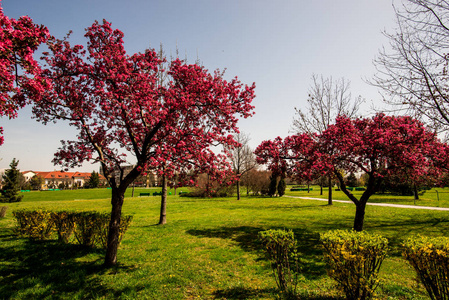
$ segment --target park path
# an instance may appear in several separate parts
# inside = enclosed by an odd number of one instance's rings
[[[449,208],[437,207],[422,206],[410,205],[390,204],[388,203],[369,203],[368,201],[367,205],[377,206],[392,207],[403,208],[414,209],[435,210],[445,211],[449,211]],[[307,200],[328,201],[328,199],[318,198],[306,197],[294,196],[284,195],[284,197],[296,198],[301,199]],[[354,202],[347,200],[332,200],[333,202],[346,203],[350,203],[352,204]]]

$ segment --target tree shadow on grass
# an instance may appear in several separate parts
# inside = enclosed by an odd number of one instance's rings
[[[325,265],[322,259],[323,255],[318,233],[311,232],[303,228],[297,228],[293,229],[298,246],[297,250],[299,251],[301,274],[302,272],[307,279],[315,279],[326,274]],[[260,231],[267,230],[266,228],[247,226],[239,226],[235,227],[223,227],[208,229],[192,229],[187,231],[188,234],[196,236],[200,236],[210,238],[216,238],[229,239],[233,241],[245,251],[253,251],[258,252],[260,257],[259,260],[266,260],[266,259],[262,244],[259,239],[258,234]],[[266,267],[270,269],[270,264],[267,262]],[[271,229],[285,229],[283,228],[268,228]]]
[[[321,296],[317,295],[311,296],[307,294],[303,293],[299,293],[296,295],[281,295],[278,289],[273,288],[267,289],[259,289],[239,287],[233,287],[233,288],[218,290],[213,293],[215,299],[227,299],[231,300],[246,299],[251,299],[272,298],[278,296],[279,299],[296,300],[302,299],[303,300],[342,300],[343,298],[336,296]]]
[[[259,299],[263,297],[268,297],[273,295],[277,293],[277,289],[259,289],[240,287],[232,287],[234,288],[222,289],[218,290],[213,293],[215,299]]]
[[[390,256],[401,257],[403,248],[402,244],[408,237],[417,235],[418,234],[422,234],[427,235],[426,231],[432,230],[439,233],[434,236],[439,235],[447,236],[449,226],[449,218],[429,216],[425,216],[418,219],[414,217],[410,217],[409,219],[395,220],[379,220],[373,219],[366,223],[365,230],[371,231],[380,230],[382,231],[382,235],[388,239],[390,247],[388,254]]]
[[[104,251],[99,249],[93,249],[71,244],[62,244],[56,241],[32,241],[17,237],[14,241],[11,234],[2,234],[0,238],[0,299],[19,298],[55,298],[70,298],[76,295],[83,298],[93,298],[106,295],[110,297],[120,296],[127,289],[112,289],[110,285],[104,287],[98,277],[109,272],[122,272],[122,269],[127,269],[126,272],[131,271],[126,267],[120,266],[110,269],[104,268],[102,264]]]

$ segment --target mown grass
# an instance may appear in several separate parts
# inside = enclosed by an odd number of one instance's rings
[[[102,199],[111,198],[111,189],[103,188],[98,188],[96,189],[84,189],[70,190],[48,191],[37,191],[23,192],[20,194],[24,196],[23,200],[27,202],[42,201],[49,201],[72,200],[83,200]],[[125,197],[132,197],[134,192],[134,197],[139,197],[140,193],[146,193],[161,192],[161,187],[146,188],[142,188],[136,187],[133,192],[133,188],[128,188],[125,194]],[[177,188],[176,193],[177,195],[181,191],[188,191],[188,188]],[[169,189],[168,192],[173,195],[176,194],[174,189]]]
[[[374,203],[387,203],[409,205],[437,207],[449,207],[449,187],[443,188],[433,188],[429,190],[423,190],[419,192],[419,200],[414,200],[414,196],[405,196],[388,194],[376,194],[370,197],[369,202]],[[323,188],[323,194],[321,195],[319,186],[310,186],[314,189],[308,192],[306,191],[290,191],[291,186],[289,186],[286,191],[286,195],[306,197],[323,198],[327,199],[328,195],[328,188]],[[332,192],[333,199],[338,200],[349,200],[347,196],[341,191],[336,191],[335,188]],[[359,199],[363,192],[364,191],[352,191],[353,194]]]
[[[87,249],[74,245],[62,245],[54,241],[30,241],[15,235],[13,229],[15,224],[10,211],[19,208],[33,208],[89,210],[110,211],[110,199],[72,200],[33,200],[25,198],[23,202],[9,205],[8,216],[0,221],[0,299],[239,299],[275,299],[279,298],[269,264],[265,259],[257,235],[260,230],[280,228],[293,229],[298,240],[303,275],[299,285],[299,292],[302,299],[341,299],[341,295],[336,292],[332,281],[327,277],[318,234],[331,229],[351,229],[355,205],[336,203],[331,207],[319,201],[288,198],[271,198],[245,197],[239,201],[232,198],[208,199],[184,198],[177,196],[169,196],[167,209],[168,225],[158,227],[160,197],[144,197],[126,198],[123,213],[134,215],[134,219],[124,238],[118,253],[119,266],[108,270],[102,267],[104,251],[96,249]],[[365,230],[382,234],[390,240],[391,252],[381,268],[382,285],[379,291],[380,299],[427,299],[423,287],[416,283],[414,273],[401,256],[400,251],[401,241],[410,235],[418,233],[433,236],[446,236],[449,228],[449,218],[446,212],[378,207],[367,207]]]

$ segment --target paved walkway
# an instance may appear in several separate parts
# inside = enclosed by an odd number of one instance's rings
[[[391,207],[404,208],[415,209],[436,210],[445,211],[449,211],[449,208],[437,207],[422,206],[410,205],[390,204],[388,203],[372,203],[368,202],[367,205],[378,206]],[[284,197],[296,198],[300,199],[309,200],[328,201],[328,199],[318,198],[306,197],[294,196],[284,195]],[[347,200],[332,200],[333,202],[346,203],[350,203],[352,204],[354,202]]]

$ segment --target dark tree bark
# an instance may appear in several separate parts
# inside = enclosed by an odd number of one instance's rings
[[[163,225],[167,223],[166,216],[167,197],[167,182],[166,177],[164,174],[162,177],[162,189],[161,202],[160,219],[158,225]]]
[[[241,199],[240,194],[240,180],[238,180],[236,184],[237,188],[237,200],[240,200]]]
[[[328,205],[332,205],[333,204],[332,199],[332,178],[330,174],[328,177],[328,185],[329,189],[328,198]]]
[[[112,206],[110,224],[109,222],[108,236],[107,247],[104,264],[106,267],[110,267],[116,265],[117,261],[117,254],[119,242],[119,235],[121,215],[122,208],[124,200],[124,196],[126,189],[121,189],[113,188],[111,202]]]
[[[365,214],[366,202],[362,202],[360,200],[358,204],[356,204],[356,211],[353,228],[354,230],[359,232],[363,230],[364,220]]]

